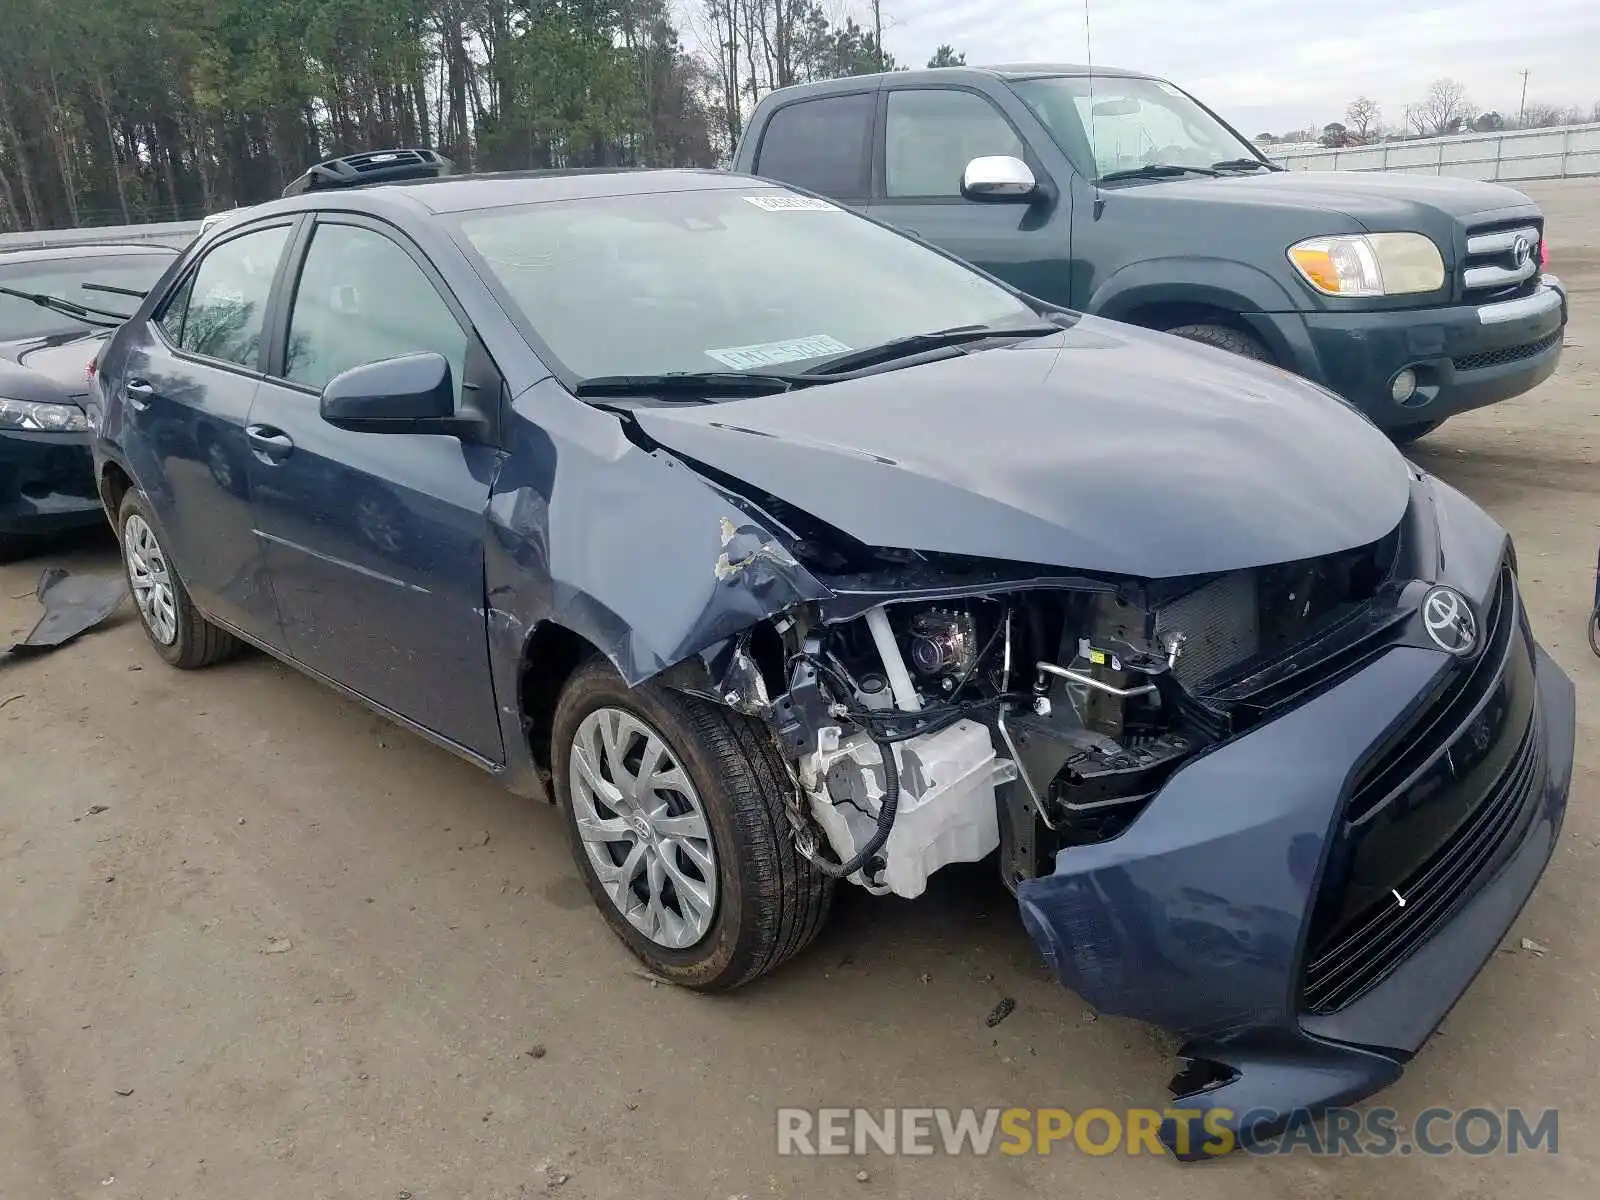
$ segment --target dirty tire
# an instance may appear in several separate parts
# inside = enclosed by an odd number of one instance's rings
[[[821,930],[830,905],[833,881],[815,871],[795,850],[783,804],[790,778],[766,730],[756,720],[649,683],[630,689],[605,660],[597,657],[580,667],[568,681],[558,702],[552,729],[553,780],[574,859],[597,907],[613,930],[651,971],[679,985],[702,991],[723,991],[749,982],[775,969],[807,946]],[[571,764],[573,745],[582,720],[600,708],[618,709],[637,718],[659,734],[687,774],[703,806],[715,854],[718,882],[715,914],[706,935],[687,949],[670,949],[651,940],[629,923],[604,891],[579,836],[572,797]]]
[[[1255,338],[1249,334],[1230,327],[1211,324],[1192,324],[1178,326],[1166,330],[1169,334],[1211,346],[1253,360],[1271,364],[1274,360],[1270,352]]]
[[[161,552],[166,562],[173,598],[177,636],[168,644],[156,636],[139,604],[134,605],[141,627],[158,655],[169,664],[180,669],[197,669],[225,660],[238,652],[242,646],[232,635],[212,624],[196,609],[163,544]],[[117,529],[119,544],[124,542],[130,517],[138,515],[154,533],[156,525],[147,502],[137,489],[130,489],[124,497],[118,512]],[[123,547],[123,566],[132,592],[132,580],[127,551]]]
[[[1422,422],[1394,428],[1388,431],[1388,436],[1398,446],[1407,446],[1419,440],[1439,427],[1444,422],[1440,421]]]

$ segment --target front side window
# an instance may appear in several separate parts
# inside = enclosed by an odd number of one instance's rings
[[[437,352],[449,361],[459,400],[467,348],[467,335],[426,274],[400,245],[381,233],[357,226],[324,222],[316,228],[300,276],[291,313],[285,375],[289,380],[320,391],[337,374],[353,367],[413,353]]]
[[[1068,155],[1081,163],[1086,154],[1092,157],[1096,177],[1148,166],[1173,166],[1212,169],[1216,164],[1257,157],[1255,150],[1175,85],[1160,80],[1109,76],[1043,77],[1013,83],[1014,91],[1028,104]]]
[[[867,156],[875,101],[873,93],[825,97],[785,105],[771,117],[762,136],[756,174],[826,195],[843,198],[865,198],[869,193]]]
[[[885,191],[890,198],[952,198],[961,196],[961,184],[968,163],[974,158],[989,156],[1023,157],[1023,147],[1015,132],[990,102],[975,93],[949,89],[891,91],[888,97],[885,145]]]
[[[1009,292],[961,263],[830,202],[778,189],[753,186],[565,201],[464,213],[455,218],[461,239],[499,284],[529,331],[557,361],[550,366],[580,378],[619,374],[794,369],[852,350],[876,346],[895,338],[965,326],[1037,321],[1037,314]]]
[[[279,261],[288,240],[290,228],[285,225],[255,231],[223,243],[207,253],[190,279],[169,302],[169,309],[187,289],[187,303],[176,333],[179,346],[185,351],[254,369],[257,364],[267,305]],[[164,312],[161,325],[172,335],[168,312]]]

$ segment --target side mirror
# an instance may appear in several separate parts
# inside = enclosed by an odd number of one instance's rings
[[[964,172],[962,182],[962,195],[975,200],[1030,201],[1036,197],[1039,191],[1037,182],[1030,168],[1021,160],[1011,156],[987,156],[971,159]]]
[[[475,430],[479,423],[471,417],[459,417],[455,410],[454,384],[450,363],[440,354],[430,352],[412,354],[354,367],[332,378],[323,390],[320,403],[321,418],[336,427],[356,432],[383,433],[423,433],[461,436]]]

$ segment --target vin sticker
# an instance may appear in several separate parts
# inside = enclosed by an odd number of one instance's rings
[[[743,200],[768,212],[797,211],[838,211],[837,206],[825,200],[817,198],[783,194],[744,196]]]
[[[705,351],[708,356],[732,369],[748,369],[824,356],[846,353],[853,348],[828,335],[820,334],[775,342],[709,350]]]

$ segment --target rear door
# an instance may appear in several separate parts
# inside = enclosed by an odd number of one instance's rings
[[[917,235],[1036,296],[1064,305],[1067,301],[1071,237],[1070,198],[1056,193],[1037,156],[1031,153],[1021,133],[991,99],[978,91],[953,87],[889,87],[882,94],[880,187],[867,212],[877,219]],[[1004,155],[1027,162],[1046,193],[1033,203],[968,200],[960,187],[967,165],[973,158]]]
[[[489,760],[501,760],[502,742],[489,669],[483,566],[486,504],[501,453],[495,446],[440,435],[356,433],[336,428],[320,419],[319,392],[332,377],[352,367],[414,352],[438,352],[450,362],[456,385],[499,399],[501,381],[455,301],[419,250],[387,224],[351,215],[323,215],[302,236],[303,258],[293,275],[268,375],[257,391],[248,421],[252,505],[291,654],[308,667]]]
[[[842,94],[831,94],[784,104],[775,111],[764,126],[755,159],[754,174],[806,189],[863,208],[871,197],[870,174],[872,131],[877,92],[865,90]]]
[[[296,224],[291,217],[250,227],[212,246],[174,282],[149,321],[130,329],[125,350],[109,368],[107,384],[122,391],[125,427],[119,438],[135,478],[153,505],[168,552],[185,585],[202,609],[259,640],[278,645],[279,632],[273,596],[263,577],[259,542],[253,535],[249,499],[245,423],[263,371],[264,336],[275,284]]]

